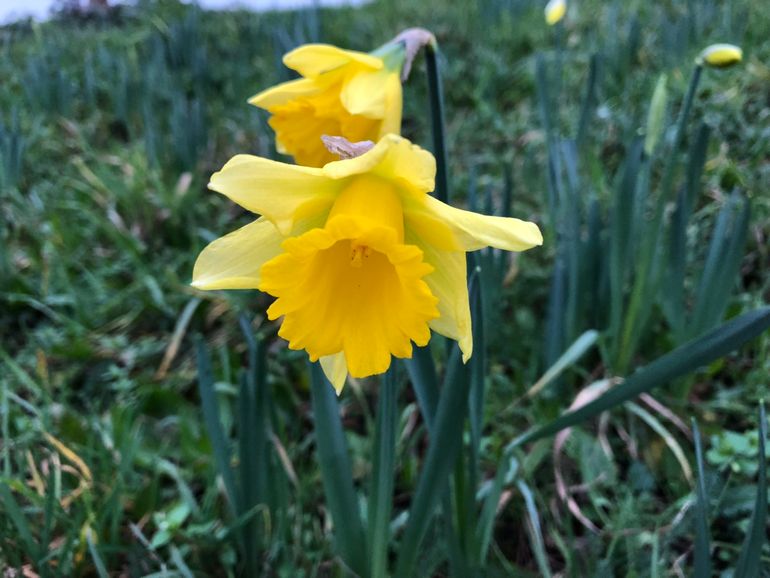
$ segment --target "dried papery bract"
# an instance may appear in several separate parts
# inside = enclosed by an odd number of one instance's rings
[[[409,76],[413,62],[420,49],[426,46],[436,47],[436,40],[434,35],[429,31],[423,28],[416,27],[404,30],[394,38],[393,43],[403,43],[406,53],[401,75],[402,81],[406,81]]]
[[[349,159],[357,157],[369,151],[375,146],[374,142],[368,140],[353,143],[340,136],[321,135],[321,139],[329,152],[336,155],[341,159]]]

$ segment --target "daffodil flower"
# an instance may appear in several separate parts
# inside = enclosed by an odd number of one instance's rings
[[[432,330],[459,342],[465,362],[472,354],[471,322],[466,281],[466,252],[489,246],[511,251],[523,251],[543,242],[537,225],[514,218],[482,215],[452,207],[427,194],[434,189],[435,157],[404,138],[390,134],[362,155],[332,162],[321,168],[295,166],[249,155],[238,155],[211,177],[210,188],[221,193],[261,218],[207,246],[199,256],[193,271],[193,286],[208,290],[257,288],[277,298],[266,313],[271,320],[284,316],[279,333],[294,350],[304,349],[312,361],[318,360],[337,391],[341,389],[348,373],[357,378],[386,372],[392,357],[410,358],[413,344],[426,345]]]
[[[401,71],[407,57],[405,42],[395,40],[371,54],[341,49],[330,45],[318,44],[304,45],[286,54],[283,59],[285,65],[299,73],[303,78],[286,82],[261,92],[250,99],[250,103],[271,113],[269,123],[276,133],[276,145],[279,152],[292,156],[299,165],[319,167],[337,159],[322,145],[321,135],[339,135],[351,141],[378,140],[387,133],[400,133],[402,101]]]

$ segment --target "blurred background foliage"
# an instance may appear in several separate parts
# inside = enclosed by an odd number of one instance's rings
[[[497,487],[499,498],[481,514],[485,575],[688,575],[692,568],[696,492],[691,418],[697,419],[704,437],[705,493],[711,522],[714,572],[730,575],[756,507],[759,437],[755,409],[770,385],[770,337],[766,334],[730,356],[556,439],[543,439],[518,449],[510,471],[500,466],[504,448],[522,432],[555,418],[574,402],[734,316],[770,302],[770,40],[770,15],[758,2],[702,0],[656,2],[572,1],[563,25],[546,28],[540,3],[522,0],[438,1],[380,0],[364,7],[279,13],[211,12],[165,0],[98,15],[68,14],[46,23],[21,22],[0,28],[0,500],[0,566],[7,576],[127,576],[341,576],[347,573],[334,548],[315,449],[316,431],[304,354],[287,350],[264,315],[267,297],[257,292],[199,293],[188,286],[194,259],[206,243],[252,218],[224,198],[205,190],[208,176],[239,151],[278,158],[264,114],[245,103],[258,90],[291,77],[280,56],[298,44],[321,41],[366,51],[380,45],[404,28],[419,25],[434,31],[441,47],[453,203],[538,221],[546,234],[544,247],[512,258],[493,251],[480,254],[486,360],[481,429],[465,432],[476,437],[479,502]],[[395,404],[380,418],[384,378],[351,383],[339,400],[356,488],[363,488],[372,475],[376,422],[395,419],[395,486],[391,532],[400,535],[424,459],[428,426],[403,370],[390,377]],[[680,134],[678,128],[697,52],[714,41],[741,44],[745,62],[727,71],[704,70]],[[424,63],[420,57],[405,90],[404,136],[431,145]],[[453,546],[446,524],[436,521],[419,549],[420,575],[446,575]],[[431,349],[439,367],[446,365],[443,340],[436,338]],[[210,372],[198,384],[198,363]]]

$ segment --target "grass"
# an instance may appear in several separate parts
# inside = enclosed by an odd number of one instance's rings
[[[381,569],[413,554],[422,575],[529,575],[676,575],[694,568],[693,545],[708,512],[714,572],[753,562],[767,571],[770,552],[765,544],[758,562],[741,552],[742,537],[755,523],[759,439],[755,406],[769,394],[770,338],[766,332],[745,347],[687,377],[572,430],[559,447],[547,436],[506,452],[512,441],[559,416],[579,394],[595,395],[605,378],[624,377],[723,321],[770,302],[767,95],[770,17],[756,3],[699,1],[656,4],[587,1],[572,5],[564,27],[544,27],[541,6],[519,0],[425,4],[396,0],[353,9],[274,14],[206,13],[171,2],[147,3],[109,19],[18,24],[0,29],[0,465],[0,569],[30,570],[41,576],[342,576],[355,534],[340,549],[331,532],[334,509],[364,509],[366,490],[395,462],[392,504],[372,490],[368,504],[377,519],[390,520],[391,545],[371,550]],[[444,463],[452,481],[443,515],[412,526],[405,512],[434,486],[420,477],[426,463],[443,459],[425,443],[435,415],[425,414],[414,366],[387,378],[350,384],[338,402],[344,427],[319,422],[321,403],[302,354],[288,350],[264,315],[267,298],[256,292],[199,293],[188,287],[194,258],[206,243],[249,219],[240,209],[204,188],[209,175],[238,151],[277,157],[264,116],[244,101],[260,89],[288,78],[279,56],[301,42],[322,41],[367,51],[414,24],[434,30],[442,50],[452,202],[537,220],[546,234],[545,246],[511,261],[493,252],[481,253],[487,367],[478,392],[466,438],[445,442],[481,449],[464,463],[478,478],[464,492],[457,489],[464,477]],[[726,71],[704,70],[678,149],[675,130],[698,51],[717,40],[737,42],[746,50],[744,63]],[[430,148],[428,89],[422,57],[405,88],[404,135]],[[323,432],[347,449],[356,496],[340,495],[336,506],[324,494],[322,473],[334,456],[316,456]],[[643,154],[649,105],[661,73],[666,75],[667,93],[657,146]],[[599,334],[534,396],[526,392],[587,329]],[[704,449],[698,468],[688,422],[693,417],[701,427]],[[451,367],[438,337],[424,361]],[[403,536],[425,535],[418,548],[395,544]],[[199,381],[199,360],[209,358],[211,370]],[[650,238],[650,272],[639,271]],[[664,185],[669,163],[673,172],[670,197]],[[456,526],[449,512],[467,512]]]

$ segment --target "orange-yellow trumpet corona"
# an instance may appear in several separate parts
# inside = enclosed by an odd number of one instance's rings
[[[449,206],[428,194],[433,190],[436,167],[433,155],[401,137],[389,134],[360,156],[331,162],[320,168],[295,166],[258,157],[239,154],[212,176],[209,187],[261,217],[252,223],[211,243],[202,251],[194,267],[192,286],[205,290],[257,288],[277,298],[267,312],[270,319],[284,318],[279,333],[294,350],[304,349],[312,361],[319,360],[329,380],[339,392],[347,376],[362,377],[386,372],[393,357],[410,358],[413,344],[426,345],[432,330],[458,341],[465,361],[472,353],[471,321],[466,280],[466,252],[489,246],[511,251],[522,251],[543,243],[541,234],[536,224],[513,218],[482,215]]]
[[[286,82],[261,92],[250,99],[250,103],[271,113],[269,123],[276,134],[276,145],[279,152],[292,156],[299,165],[319,167],[337,159],[323,145],[320,136],[325,135],[341,136],[351,141],[378,140],[387,133],[400,133],[402,101],[401,71],[407,55],[404,42],[393,41],[371,54],[346,50],[323,44],[304,45],[286,54],[283,59],[285,65],[299,73],[303,78]]]

